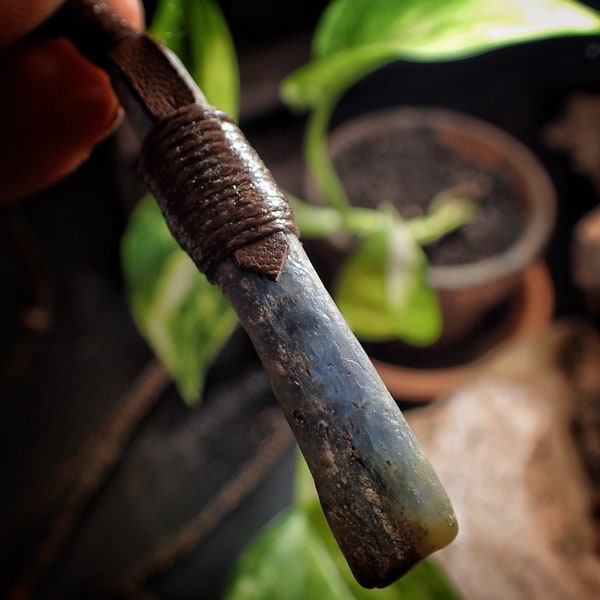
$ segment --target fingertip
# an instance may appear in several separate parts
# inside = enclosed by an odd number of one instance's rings
[[[145,25],[145,17],[143,3],[137,0],[112,0],[110,3],[112,10],[124,17],[131,26],[140,30],[144,29]]]
[[[0,98],[0,130],[4,131],[0,139],[0,199],[7,201],[30,195],[53,183],[72,171],[89,156],[94,146],[114,129],[122,113],[106,74],[83,59],[67,40],[54,39],[29,43],[15,50],[9,60],[0,63],[0,79],[7,84]]]
[[[28,40],[6,47],[36,27],[55,11],[63,0],[29,0],[21,2],[0,2],[0,49],[5,47],[0,57],[0,132],[0,201],[14,200],[34,193],[53,183],[73,170],[89,156],[94,146],[114,130],[122,118],[122,112],[106,74],[98,68],[85,61],[70,43],[63,39]],[[112,9],[120,14],[135,28],[144,29],[143,4],[138,0],[108,0]]]

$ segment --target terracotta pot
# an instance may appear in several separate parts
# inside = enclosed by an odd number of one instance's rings
[[[439,178],[442,182],[441,189],[459,184],[465,173],[477,173],[494,180],[490,188],[492,194],[499,185],[514,204],[508,224],[499,224],[497,229],[519,231],[494,253],[465,262],[438,265],[434,255],[429,270],[429,279],[439,298],[444,324],[440,340],[428,347],[414,347],[397,340],[364,344],[386,381],[394,363],[432,380],[430,368],[447,383],[441,386],[443,391],[456,380],[456,371],[497,345],[509,333],[524,330],[515,324],[527,321],[526,331],[536,330],[547,324],[552,312],[552,288],[548,277],[539,264],[531,273],[527,269],[538,261],[553,229],[556,211],[556,194],[548,175],[536,157],[516,139],[491,124],[454,111],[420,108],[399,108],[395,110],[369,114],[347,122],[333,131],[329,143],[331,157],[337,168],[345,155],[360,152],[364,157],[364,163],[355,158],[351,169],[339,170],[340,177],[353,203],[373,206],[373,199],[363,199],[362,192],[354,194],[350,185],[357,184],[363,191],[369,189],[368,177],[375,175],[373,186],[381,192],[383,202],[393,201],[397,209],[407,217],[406,194],[422,195],[421,184],[425,187],[435,185],[432,179]],[[348,250],[348,239],[328,240],[331,248],[324,253],[323,247],[315,251],[319,259],[326,255],[334,256],[333,262],[325,263],[324,280],[331,281],[335,262]],[[405,389],[396,383],[391,391],[398,397],[430,397],[438,391],[436,386],[426,385],[421,392]],[[388,156],[384,150],[388,136],[399,136],[406,145],[399,156]],[[307,196],[314,202],[322,201],[310,180],[307,184]],[[537,296],[541,296],[542,308],[531,309]],[[373,148],[375,164],[369,164],[370,144]],[[397,200],[394,187],[403,188],[406,180],[408,192],[399,188]],[[468,226],[472,229],[478,226],[477,218]],[[514,221],[518,213],[521,221]]]

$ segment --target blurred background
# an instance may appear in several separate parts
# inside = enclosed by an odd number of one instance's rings
[[[202,405],[191,409],[182,400],[135,327],[127,306],[119,259],[119,244],[130,212],[144,189],[134,174],[137,146],[127,124],[102,144],[79,170],[52,188],[0,212],[0,273],[3,281],[0,302],[0,395],[2,412],[0,514],[1,582],[4,589],[19,581],[35,581],[39,597],[88,598],[128,581],[143,582],[130,597],[185,598],[220,598],[228,570],[248,540],[291,500],[295,458],[294,440],[280,429],[281,419],[267,380],[243,331],[236,331],[211,368]],[[598,204],[597,191],[587,178],[575,172],[569,160],[546,147],[540,132],[559,114],[575,90],[595,94],[600,87],[600,40],[580,37],[521,44],[457,62],[432,64],[396,62],[368,77],[343,97],[333,120],[339,122],[363,111],[398,105],[432,105],[453,108],[487,120],[509,131],[533,150],[547,168],[559,195],[559,219],[546,255],[556,294],[555,317],[586,313],[569,271],[570,234],[576,222]],[[318,0],[293,0],[289,2],[222,0],[221,6],[231,28],[239,58],[241,81],[240,126],[283,189],[303,196],[302,138],[305,117],[291,114],[277,97],[280,80],[309,59],[312,31],[326,3]],[[178,540],[185,552],[173,564],[154,552],[193,521],[188,540]],[[82,487],[76,475],[83,472],[89,478]],[[391,72],[398,86],[389,86]],[[600,2],[585,3],[600,10]],[[155,3],[147,2],[149,17]]]

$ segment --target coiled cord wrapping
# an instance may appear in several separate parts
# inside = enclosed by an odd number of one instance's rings
[[[275,183],[269,171],[232,120],[223,112],[208,105],[192,104],[181,108],[159,120],[144,140],[140,156],[139,168],[151,191],[155,196],[175,237],[201,270],[212,280],[220,263],[230,256],[242,268],[277,281],[289,253],[285,232],[299,235],[290,204]]]

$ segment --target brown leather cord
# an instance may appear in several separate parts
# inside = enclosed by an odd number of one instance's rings
[[[158,43],[146,34],[137,34],[123,40],[111,50],[109,54],[111,62],[109,69],[112,76],[134,93],[151,118],[156,119],[167,116],[176,109],[194,103],[196,99],[192,91],[174,68]]]
[[[219,263],[231,256],[238,266],[274,280],[278,280],[289,251],[284,232],[297,233],[292,210],[287,200],[277,187],[270,173],[238,128],[225,113],[211,107],[194,104],[179,109],[158,122],[142,144],[139,167],[150,189],[156,197],[174,235],[199,268],[212,280]]]

